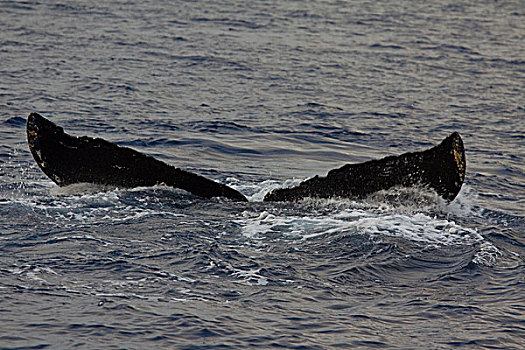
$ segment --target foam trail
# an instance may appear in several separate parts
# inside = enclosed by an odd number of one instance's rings
[[[272,214],[266,211],[259,213],[243,212],[245,218],[236,221],[241,225],[244,236],[251,239],[262,239],[266,236],[277,234],[290,238],[306,240],[316,237],[335,233],[347,235],[367,235],[375,239],[385,236],[397,237],[423,243],[440,245],[469,244],[482,241],[482,236],[474,229],[463,227],[453,221],[445,219],[440,219],[421,213],[413,215],[395,214],[380,214],[365,210],[346,209],[329,215],[295,216]]]

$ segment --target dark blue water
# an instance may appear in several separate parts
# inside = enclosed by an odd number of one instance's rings
[[[273,348],[524,349],[525,343],[525,7],[523,1],[441,1],[413,1],[262,1],[258,2],[138,1],[0,1],[0,349],[138,349]],[[250,198],[250,203],[233,203],[222,199],[204,200],[164,186],[126,190],[82,184],[59,189],[38,169],[25,143],[25,117],[36,110],[73,134],[96,136],[140,150],[167,162],[233,186]],[[364,200],[306,200],[299,203],[261,203],[264,193],[348,163],[428,148],[454,131],[463,135],[467,154],[467,180],[458,198],[448,205],[433,194],[412,188],[376,194]]]

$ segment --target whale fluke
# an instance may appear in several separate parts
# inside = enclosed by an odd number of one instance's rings
[[[124,187],[150,186],[162,184],[185,190],[195,195],[207,198],[224,197],[237,201],[248,201],[241,193],[225,185],[177,168],[127,147],[122,147],[99,138],[69,136],[61,128],[37,113],[31,113],[27,120],[27,135],[29,147],[37,163],[44,173],[60,186],[83,182]],[[360,198],[378,191],[398,186],[402,187],[423,186],[433,190],[446,200],[451,201],[457,196],[465,179],[466,161],[463,143],[459,134],[455,131],[438,145],[427,150],[388,157],[357,164],[348,164],[328,172],[326,177],[316,176],[301,183],[296,187],[274,190],[265,196],[264,201],[296,201],[307,197],[322,198],[338,197],[347,198]]]
[[[419,186],[431,188],[447,201],[451,201],[457,196],[465,179],[466,161],[463,142],[459,134],[454,132],[435,147],[419,152],[407,153],[397,156],[390,156],[382,159],[369,161],[357,164],[347,164],[340,168],[329,171],[326,177],[316,176],[301,183],[294,188],[276,189],[265,196],[264,201],[292,201],[308,197],[320,198],[341,197],[359,198],[381,190],[386,190],[393,187],[408,187]]]
[[[129,188],[141,186],[150,186],[162,184],[185,190],[195,195],[207,198],[218,197],[225,197],[235,201],[247,201],[246,197],[237,191],[223,184],[218,183],[201,176],[177,168],[127,147],[122,147],[99,138],[93,138],[85,136],[75,137],[66,134],[63,129],[37,113],[31,113],[27,120],[27,135],[29,148],[35,160],[43,172],[60,187],[76,183],[90,183]]]

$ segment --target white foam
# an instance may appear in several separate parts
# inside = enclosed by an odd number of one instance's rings
[[[472,262],[476,264],[491,267],[496,264],[497,257],[503,254],[492,244],[490,242],[484,241],[480,246],[479,250],[477,252],[473,257]]]
[[[260,182],[242,182],[235,178],[231,177],[227,179],[227,185],[242,193],[250,202],[262,202],[265,196],[270,192],[276,189],[283,188],[287,188],[295,186],[305,180],[303,179],[296,179],[296,178],[287,180],[283,183],[273,180],[267,180]]]
[[[260,275],[261,268],[257,269],[253,269],[245,270],[236,269],[232,274],[232,276],[242,279],[238,283],[246,285],[255,285],[264,286],[268,284],[268,279],[265,277]]]
[[[316,214],[297,216],[271,214],[266,211],[259,213],[244,212],[242,219],[235,221],[241,225],[243,235],[251,239],[263,239],[268,236],[280,235],[282,237],[305,240],[324,235],[334,234],[355,235],[367,235],[374,239],[387,236],[404,238],[408,240],[440,245],[459,244],[478,242],[483,240],[482,236],[474,229],[463,227],[450,220],[435,217],[421,213],[410,215],[399,213],[379,213],[375,211],[359,209],[347,209],[322,215]]]
[[[0,203],[8,205],[19,205],[33,211],[44,215],[62,226],[85,224],[94,224],[112,222],[118,223],[135,220],[150,216],[169,216],[173,217],[186,216],[183,214],[174,212],[170,209],[164,210],[162,203],[158,204],[158,199],[146,195],[143,199],[139,196],[130,196],[128,192],[150,190],[152,188],[139,188],[131,190],[123,190],[90,184],[77,184],[61,188],[53,187],[44,191],[45,193],[14,197]],[[126,204],[131,201],[136,201],[136,203]],[[158,188],[165,190],[164,186]]]
[[[294,204],[293,214],[284,214],[274,207],[260,212],[244,211],[241,218],[235,221],[241,226],[243,235],[250,239],[261,240],[270,236],[305,240],[324,235],[335,233],[351,235],[365,234],[373,238],[388,236],[433,244],[460,244],[478,242],[483,240],[482,236],[474,229],[459,225],[452,219],[481,215],[481,209],[474,206],[476,195],[468,185],[464,185],[457,198],[449,204],[434,192],[424,188],[395,188],[375,193],[362,200],[348,199],[305,199]],[[249,200],[255,202],[262,201],[265,195],[272,190],[296,185],[303,180],[297,179],[288,180],[283,185],[275,181],[266,181],[259,183],[244,184],[235,179],[229,179],[229,184],[248,195]]]
[[[208,271],[212,271],[215,269],[219,269],[224,271],[228,273],[234,277],[240,279],[236,283],[247,285],[259,285],[263,286],[268,284],[268,279],[264,276],[260,275],[261,268],[242,270],[244,269],[237,268],[227,261],[219,260],[211,260],[208,267]]]

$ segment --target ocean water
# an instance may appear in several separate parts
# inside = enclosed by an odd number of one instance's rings
[[[309,349],[525,349],[525,6],[523,1],[256,1],[48,1],[0,1],[0,349],[243,349],[264,348]],[[203,200],[182,191],[164,187],[122,189],[80,184],[59,189],[39,170],[27,147],[24,122],[29,112],[40,112],[71,134],[97,136],[132,148],[239,189],[251,202],[235,203],[222,199]],[[431,147],[456,130],[464,138],[467,160],[466,182],[458,197],[451,204],[422,189],[400,189],[377,193],[361,201],[348,199],[306,200],[296,203],[262,203],[263,194],[342,165]]]

